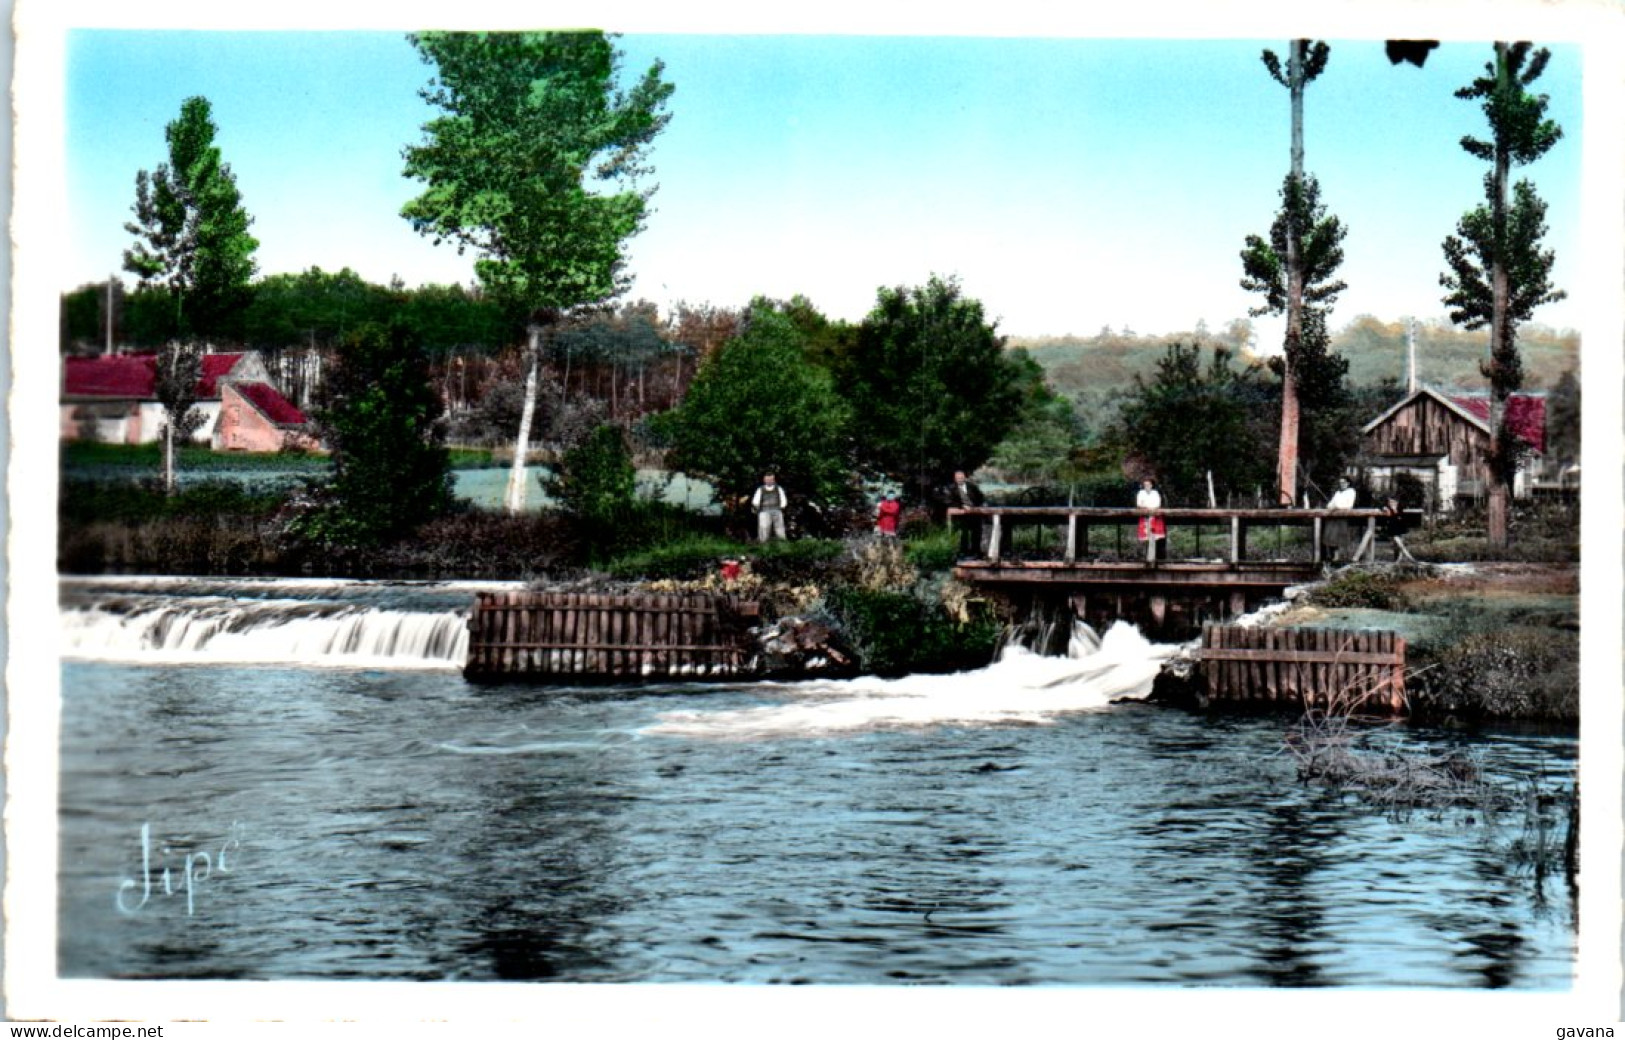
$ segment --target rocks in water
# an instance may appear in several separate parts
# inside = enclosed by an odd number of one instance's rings
[[[791,616],[754,630],[752,634],[756,640],[764,673],[776,677],[793,677],[801,675],[849,674],[855,671],[855,662],[852,654],[840,647],[834,629],[826,623],[811,618]]]

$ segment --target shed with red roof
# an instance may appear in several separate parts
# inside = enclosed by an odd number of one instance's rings
[[[1490,399],[1487,393],[1419,387],[1362,427],[1360,466],[1371,489],[1381,494],[1393,488],[1400,474],[1410,474],[1429,488],[1438,507],[1449,509],[1458,497],[1480,497],[1488,490],[1490,475],[1486,459],[1491,444]],[[1543,394],[1514,394],[1508,399],[1506,421],[1513,434],[1528,448],[1514,482],[1514,496],[1523,497],[1544,463],[1546,402]]]

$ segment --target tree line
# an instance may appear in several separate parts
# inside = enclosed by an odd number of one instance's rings
[[[1138,377],[1114,425],[1089,432],[1025,352],[1011,350],[953,278],[879,289],[872,312],[859,324],[829,321],[807,300],[755,300],[738,311],[692,307],[662,321],[648,304],[614,305],[628,288],[624,244],[643,227],[653,189],[648,152],[669,121],[673,90],[659,62],[623,83],[620,52],[603,32],[435,33],[408,37],[433,74],[421,95],[436,112],[403,153],[403,172],[424,186],[400,213],[425,238],[475,252],[476,287],[370,286],[348,270],[254,278],[252,223],[217,148],[207,99],[189,98],[167,132],[170,162],[138,174],[125,270],[140,278],[136,290],[88,287],[63,298],[63,346],[81,350],[113,324],[134,345],[235,341],[277,353],[301,350],[334,358],[338,371],[312,392],[328,430],[343,429],[342,408],[379,411],[388,401],[356,406],[385,375],[408,370],[438,392],[434,408],[402,390],[416,421],[384,438],[339,432],[333,441],[341,475],[355,460],[352,445],[387,441],[435,456],[446,436],[445,401],[469,421],[513,422],[509,511],[524,507],[527,457],[538,429],[575,428],[574,441],[610,446],[605,421],[656,449],[676,468],[709,479],[725,497],[743,493],[768,468],[817,503],[851,500],[860,479],[891,481],[919,501],[950,472],[994,461],[1008,470],[1064,478],[1111,469],[1151,472],[1187,494],[1196,483],[1291,503],[1301,480],[1327,485],[1351,453],[1356,397],[1347,380],[1348,361],[1329,349],[1328,312],[1344,284],[1336,278],[1347,228],[1328,211],[1302,158],[1303,93],[1330,60],[1326,44],[1294,39],[1284,60],[1265,50],[1267,71],[1289,91],[1293,124],[1291,163],[1269,233],[1246,238],[1242,285],[1265,300],[1254,312],[1287,315],[1285,352],[1267,365],[1242,365],[1228,348],[1171,343],[1151,379]],[[1498,44],[1488,74],[1457,94],[1483,103],[1493,140],[1464,139],[1461,147],[1491,163],[1486,204],[1466,215],[1444,245],[1452,319],[1469,328],[1490,326],[1497,474],[1511,480],[1499,418],[1521,378],[1515,331],[1538,304],[1562,297],[1549,283],[1551,252],[1539,249],[1545,207],[1527,181],[1508,187],[1510,166],[1534,161],[1561,136],[1543,116],[1546,99],[1527,90],[1548,59],[1526,43]],[[1263,438],[1279,447],[1273,474],[1259,468]],[[440,509],[444,495],[424,492],[425,509]],[[571,402],[597,401],[568,423]]]

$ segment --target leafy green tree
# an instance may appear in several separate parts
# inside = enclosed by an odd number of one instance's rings
[[[523,508],[526,486],[524,467],[539,378],[543,339],[567,310],[613,297],[625,289],[623,242],[642,228],[652,188],[640,189],[646,150],[670,118],[661,111],[674,88],[661,80],[662,64],[656,61],[628,91],[617,88],[621,55],[602,32],[506,33],[435,33],[411,36],[422,58],[436,67],[436,78],[421,96],[443,113],[424,125],[425,142],[405,149],[405,175],[426,183],[426,190],[403,207],[402,214],[419,233],[477,251],[476,273],[483,288],[528,327],[525,399],[505,503],[511,513]]]
[[[838,382],[858,421],[859,463],[904,485],[911,498],[924,498],[935,483],[945,482],[956,469],[970,472],[985,463],[1019,418],[1023,368],[1007,354],[993,324],[985,319],[981,302],[963,296],[956,280],[932,277],[924,287],[880,289],[876,304],[858,330],[854,347],[836,370]]]
[[[557,471],[546,482],[549,493],[563,510],[587,525],[610,524],[631,505],[635,497],[636,471],[623,428],[606,422],[596,427],[579,443],[566,450]]]
[[[430,380],[427,356],[405,326],[396,321],[387,328],[373,322],[353,331],[340,348],[323,390],[324,403],[316,415],[325,441],[331,449],[333,470],[325,507],[311,518],[306,531],[327,543],[352,546],[374,545],[443,513],[451,505],[451,477],[441,421],[442,403]]]
[[[1246,275],[1242,287],[1266,293],[1268,303],[1251,313],[1285,313],[1287,319],[1282,376],[1280,433],[1277,482],[1281,501],[1290,504],[1296,497],[1300,405],[1297,384],[1298,355],[1301,349],[1303,308],[1313,301],[1317,280],[1325,280],[1341,261],[1341,226],[1333,218],[1327,223],[1318,203],[1318,185],[1304,174],[1303,117],[1305,88],[1326,69],[1330,49],[1324,42],[1296,39],[1290,41],[1285,67],[1275,53],[1266,49],[1261,57],[1271,77],[1289,91],[1291,119],[1290,169],[1282,190],[1283,206],[1272,227],[1269,241],[1250,235],[1242,256]],[[1333,297],[1344,286],[1323,284]],[[1320,244],[1319,271],[1312,249]]]
[[[1574,371],[1570,370],[1563,373],[1551,390],[1548,396],[1546,426],[1546,456],[1560,464],[1577,463],[1581,457],[1581,388]]]
[[[402,317],[430,353],[445,352],[461,355],[490,355],[509,340],[511,329],[500,307],[483,294],[459,285],[442,285],[428,284],[400,293],[399,309]]]
[[[1150,382],[1136,376],[1134,391],[1124,403],[1116,433],[1132,466],[1157,479],[1163,488],[1165,505],[1206,503],[1206,477],[1210,471],[1221,501],[1229,495],[1243,495],[1269,479],[1269,427],[1257,421],[1262,410],[1257,406],[1272,396],[1265,390],[1258,365],[1236,371],[1229,349],[1215,347],[1204,369],[1200,345],[1169,344]]]
[[[327,351],[335,348],[347,338],[350,332],[368,323],[385,323],[396,310],[396,299],[386,288],[369,283],[347,267],[334,274],[315,266],[299,274],[275,274],[256,282],[245,317],[246,341],[258,349],[273,350],[291,346],[306,346]]]
[[[548,492],[576,529],[578,537],[591,555],[601,556],[628,535],[636,504],[636,471],[625,431],[619,425],[604,423],[595,427],[581,440],[566,450],[552,473],[542,481]]]
[[[166,126],[170,162],[158,166],[154,172],[137,171],[136,220],[124,226],[138,240],[124,255],[124,269],[138,275],[142,286],[160,285],[169,293],[174,323],[168,334],[175,337],[236,338],[241,334],[240,316],[248,303],[258,241],[248,233],[253,220],[245,211],[234,177],[214,141],[216,130],[207,98],[196,96],[184,100],[179,118]]]
[[[1546,230],[1545,205],[1528,179],[1509,186],[1512,166],[1532,163],[1552,148],[1562,136],[1561,127],[1544,116],[1549,99],[1526,89],[1543,73],[1551,54],[1526,42],[1497,42],[1485,75],[1455,93],[1463,100],[1480,100],[1494,139],[1487,141],[1468,136],[1459,142],[1465,151],[1492,164],[1484,182],[1487,201],[1464,215],[1442,246],[1451,272],[1440,275],[1452,321],[1469,329],[1490,327],[1490,355],[1482,370],[1490,383],[1492,443],[1488,459],[1492,479],[1488,501],[1488,537],[1491,545],[1506,546],[1509,540],[1508,507],[1521,445],[1505,424],[1507,397],[1522,387],[1523,373],[1516,332],[1539,305],[1563,299],[1567,294],[1553,287],[1550,277],[1555,253],[1540,246]]]
[[[105,307],[108,294],[106,283],[83,285],[72,291],[61,294],[59,316],[59,349],[62,354],[92,351],[105,337]]]
[[[764,472],[773,471],[792,498],[825,503],[844,501],[851,485],[850,430],[852,412],[837,394],[830,373],[806,360],[804,337],[791,317],[776,309],[770,301],[758,299],[747,309],[740,334],[725,343],[701,365],[680,407],[653,419],[653,431],[669,445],[668,463],[675,469],[711,481],[721,501],[736,503],[750,494]]]

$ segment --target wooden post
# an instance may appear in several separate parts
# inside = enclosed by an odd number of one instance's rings
[[[1390,669],[1390,707],[1397,712],[1402,711],[1405,704],[1405,671],[1406,641],[1403,637],[1396,634],[1394,640],[1394,663]]]
[[[1244,556],[1244,541],[1245,537],[1243,524],[1241,519],[1239,515],[1231,517],[1230,563],[1239,564]]]
[[[995,563],[1000,559],[1002,532],[1002,514],[995,513],[992,518],[990,543],[988,549],[988,558]]]
[[[1066,563],[1070,564],[1076,561],[1077,555],[1078,518],[1076,514],[1069,514],[1067,522],[1067,533],[1064,559]]]
[[[1313,561],[1318,564],[1322,558],[1323,532],[1323,518],[1318,516],[1313,519]]]

